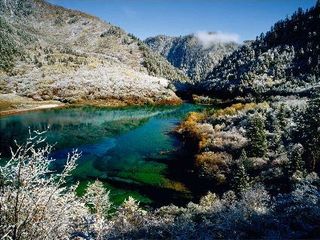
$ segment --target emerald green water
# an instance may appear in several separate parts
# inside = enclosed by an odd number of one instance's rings
[[[74,172],[71,180],[81,182],[77,192],[81,195],[84,191],[88,183],[98,178],[105,183],[105,187],[110,190],[112,202],[119,204],[129,196],[133,196],[143,204],[152,205],[187,202],[193,198],[193,194],[188,185],[181,177],[181,172],[184,167],[184,161],[181,156],[181,142],[172,132],[179,123],[189,112],[202,110],[203,107],[190,104],[185,104],[175,107],[143,107],[112,109],[89,107],[59,109],[28,113],[0,118],[0,150],[3,159],[10,156],[9,146],[14,146],[13,141],[23,142],[27,138],[29,126],[32,130],[45,130],[49,127],[47,134],[47,141],[51,144],[56,144],[52,156],[55,160],[53,167],[58,170],[63,167],[67,154],[73,149],[77,149],[82,152],[82,157],[77,161],[78,166]]]

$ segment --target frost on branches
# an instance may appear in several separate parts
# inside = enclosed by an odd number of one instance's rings
[[[90,214],[85,202],[78,198],[75,193],[76,186],[67,187],[66,180],[67,178],[75,168],[77,159],[82,155],[76,150],[69,154],[64,168],[62,172],[53,174],[49,167],[50,163],[54,160],[48,157],[53,147],[45,143],[44,132],[40,132],[34,131],[29,137],[25,144],[20,145],[16,142],[16,149],[11,149],[12,157],[4,166],[0,167],[0,235],[1,239],[67,239],[71,234],[83,229]],[[98,192],[102,190],[94,189]],[[100,195],[92,193],[95,196]]]
[[[109,193],[105,191],[103,183],[96,181],[89,186],[84,197],[78,198],[75,193],[76,186],[68,187],[67,179],[76,166],[76,162],[81,154],[75,150],[68,157],[64,170],[59,173],[50,171],[49,165],[54,160],[49,157],[52,146],[45,144],[44,132],[34,132],[23,145],[17,144],[16,149],[12,151],[12,158],[0,167],[0,239],[84,239],[88,240],[95,239],[219,239],[245,239],[260,238],[273,239],[277,238],[302,239],[317,238],[319,234],[320,203],[319,178],[314,172],[296,179],[295,187],[292,192],[275,195],[270,195],[263,185],[256,185],[237,192],[230,191],[226,192],[220,197],[214,193],[210,193],[201,199],[199,204],[191,203],[184,207],[179,207],[172,205],[148,211],[142,209],[137,201],[130,197],[119,207],[111,211],[112,206],[109,200]]]

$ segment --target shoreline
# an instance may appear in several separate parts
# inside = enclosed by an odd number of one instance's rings
[[[25,113],[27,112],[31,112],[45,110],[49,109],[62,108],[66,107],[66,105],[62,103],[50,103],[48,104],[40,104],[36,106],[25,107],[21,108],[6,110],[0,111],[0,118],[3,117],[19,114]]]
[[[123,101],[112,99],[105,101],[100,100],[82,101],[74,103],[65,103],[58,101],[51,100],[47,101],[37,101],[27,97],[23,97],[11,94],[0,94],[0,118],[3,117],[29,112],[60,108],[74,107],[89,106],[101,107],[110,108],[117,108],[133,106],[144,106],[151,105],[149,106],[179,105],[185,102],[181,100],[177,101],[164,101],[149,103],[143,102]]]

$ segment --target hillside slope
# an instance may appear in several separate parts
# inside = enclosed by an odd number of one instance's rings
[[[238,48],[238,44],[234,42],[215,42],[205,43],[195,34],[177,37],[172,37],[161,35],[146,39],[145,42],[151,49],[165,57],[172,65],[182,70],[186,74],[195,82],[205,79],[207,75],[218,63],[224,56],[229,55]],[[217,33],[206,33],[209,38],[214,36]]]
[[[38,100],[58,99],[64,101],[75,102],[93,100],[111,101],[110,100],[136,104],[145,103],[167,103],[180,101],[169,87],[172,81],[184,81],[188,78],[176,69],[160,55],[154,53],[141,41],[132,35],[126,33],[121,29],[92,16],[77,11],[69,10],[49,4],[42,0],[0,0],[0,93],[15,93],[19,95],[31,97]]]
[[[320,5],[318,2],[317,5],[305,12],[301,9],[294,13],[291,17],[276,23],[269,32],[263,34],[250,44],[244,45],[228,57],[225,57],[221,63],[213,69],[206,80],[200,84],[200,90],[216,97],[227,98],[238,96],[248,96],[257,97],[269,95],[289,95],[293,94],[308,95],[312,94],[319,86],[320,68]]]

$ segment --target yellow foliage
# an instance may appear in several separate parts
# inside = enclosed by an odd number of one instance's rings
[[[258,106],[258,107],[262,109],[266,109],[270,108],[270,104],[269,106],[268,102],[261,102],[263,103],[259,103]]]
[[[182,130],[187,131],[193,133],[197,132],[196,131],[196,125],[205,118],[205,115],[202,113],[195,112],[191,112],[183,123],[182,122],[181,128]]]
[[[206,114],[204,113],[192,112],[192,114],[191,112],[185,121],[184,121],[180,127],[180,131],[181,130],[188,133],[190,135],[196,140],[197,140],[199,145],[199,149],[201,149],[205,147],[210,139],[208,137],[203,131],[200,131],[201,124],[200,123],[206,118]]]
[[[199,143],[199,149],[203,149],[207,147],[208,146],[210,142],[210,138],[206,135],[201,135],[201,137]]]
[[[214,117],[231,116],[233,116],[237,114],[241,111],[246,111],[255,109],[259,108],[264,109],[269,108],[269,104],[266,102],[262,102],[264,103],[255,104],[257,103],[248,103],[244,104],[242,103],[238,103],[234,104],[229,107],[222,109],[217,110],[214,114]]]
[[[244,105],[245,104],[239,103],[235,103],[237,104],[233,104],[232,106],[235,110],[239,111],[243,109]]]
[[[209,165],[214,166],[215,164],[218,168],[218,166],[226,165],[229,161],[231,157],[232,156],[228,154],[223,152],[216,153],[214,152],[204,152],[196,156],[196,165],[199,166],[206,164],[204,165]]]
[[[196,156],[196,166],[206,173],[206,175],[210,176],[215,179],[216,183],[220,184],[224,183],[226,179],[225,172],[228,167],[229,166],[232,159],[231,155],[225,152],[217,152],[219,153],[211,152],[204,152]]]
[[[202,113],[197,112],[194,112],[190,113],[187,119],[187,120],[195,122],[199,122],[204,119],[204,114]]]
[[[169,181],[166,181],[164,185],[165,187],[166,188],[174,190],[178,192],[189,192],[188,188],[183,184],[181,182],[173,181],[167,180]]]

